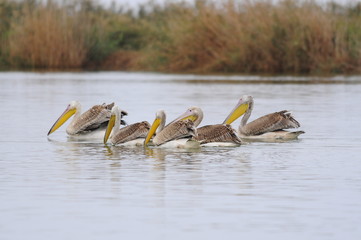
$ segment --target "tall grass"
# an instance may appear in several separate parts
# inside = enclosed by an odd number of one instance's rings
[[[102,63],[109,55],[120,48],[129,49],[129,45],[138,45],[134,41],[129,44],[124,42],[125,34],[129,30],[124,30],[124,26],[129,26],[132,18],[124,14],[118,14],[106,10],[90,1],[80,1],[70,5],[60,5],[54,1],[49,1],[44,4],[33,1],[28,1],[16,5],[8,2],[11,14],[8,27],[4,27],[4,32],[7,32],[7,36],[2,41],[1,52],[3,57],[7,58],[6,62],[11,66],[39,68],[54,68],[61,69],[90,67],[95,67]]]
[[[218,72],[251,72],[282,73],[337,72],[360,71],[361,43],[360,35],[361,31],[360,15],[350,16],[345,12],[339,14],[325,9],[313,2],[288,1],[282,1],[275,5],[265,1],[252,2],[244,1],[240,4],[233,1],[227,1],[222,6],[218,6],[211,2],[203,1],[198,1],[195,8],[181,9],[180,13],[167,20],[167,28],[163,31],[166,41],[159,43],[159,51],[157,55],[166,63],[162,67],[171,71]]]
[[[13,64],[28,65],[35,67],[62,68],[72,67],[73,68],[81,67],[86,58],[87,49],[85,45],[86,35],[89,30],[87,26],[82,25],[79,16],[69,16],[64,10],[52,4],[45,6],[26,6],[18,12],[16,17],[19,21],[14,21],[11,26],[12,32],[9,38],[9,56]]]
[[[45,3],[34,1],[15,2],[8,0],[1,0],[0,5],[0,64],[10,67],[55,68],[65,69],[90,67],[99,69],[150,70],[176,72],[219,72],[264,73],[361,73],[361,3],[350,7],[333,4],[322,6],[312,1],[285,0],[274,3],[265,0],[247,1],[225,0],[221,2],[197,0],[194,5],[185,3],[168,3],[163,6],[148,3],[135,14],[119,9],[107,9],[89,0],[76,2],[72,4],[60,4],[50,1]]]

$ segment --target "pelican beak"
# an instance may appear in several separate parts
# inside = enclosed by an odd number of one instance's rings
[[[240,101],[231,112],[227,117],[223,123],[224,124],[230,124],[236,120],[241,116],[248,110],[249,106],[249,104],[244,102]]]
[[[154,134],[159,126],[161,122],[161,119],[160,118],[156,118],[153,123],[150,129],[144,142],[145,147],[147,145]]]
[[[187,116],[183,118],[179,119],[184,121],[188,119],[194,122],[196,120],[197,120],[198,117],[193,115],[188,115],[190,116]]]
[[[106,144],[108,139],[115,124],[116,117],[115,115],[111,115],[110,119],[108,123],[106,131],[104,137],[104,141],[103,139],[104,144]]]
[[[54,124],[49,131],[47,135],[49,135],[55,131],[67,121],[70,117],[76,113],[76,109],[71,109],[70,110],[69,105],[66,110],[64,112],[58,119]]]
[[[177,118],[168,124],[167,125],[167,126],[175,122],[183,120],[182,121],[188,120],[188,119],[194,122],[197,120],[198,116],[196,115],[192,112],[189,112],[187,109],[187,111]]]

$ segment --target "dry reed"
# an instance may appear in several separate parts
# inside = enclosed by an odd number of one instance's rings
[[[67,15],[66,10],[50,4],[46,6],[40,6],[35,9],[27,7],[21,10],[18,22],[13,22],[12,27],[13,31],[9,38],[9,52],[10,58],[14,61],[19,61],[25,65],[30,65],[34,67],[59,68],[77,68],[81,67],[85,60],[87,52],[84,42],[85,42],[84,29],[79,29],[80,23],[76,17]]]
[[[249,2],[244,0],[241,4],[230,1],[225,2],[221,7],[209,2],[199,1],[194,11],[185,11],[181,14],[170,19],[165,33],[171,40],[161,45],[160,54],[167,62],[163,69],[173,71],[218,72],[254,72],[279,73],[340,72],[353,66],[355,71],[360,71],[359,61],[360,57],[360,34],[353,40],[358,43],[351,48],[347,44],[348,38],[343,29],[337,27],[340,16],[333,14],[312,2],[302,2],[287,0],[274,5],[266,1]]]
[[[282,0],[276,3],[264,0],[253,1],[247,0],[242,1],[226,0],[221,3],[207,0],[197,0],[193,6],[183,3],[169,3],[162,7],[150,3],[151,11],[145,11],[141,8],[136,18],[127,12],[97,7],[90,1],[81,1],[73,5],[59,5],[49,1],[45,4],[32,2],[0,4],[0,14],[3,20],[0,24],[1,35],[0,40],[0,63],[6,63],[10,66],[18,66],[38,68],[72,68],[93,67],[104,69],[139,70],[150,70],[180,72],[302,73],[361,73],[361,4],[347,7],[335,5],[322,6],[312,1]]]

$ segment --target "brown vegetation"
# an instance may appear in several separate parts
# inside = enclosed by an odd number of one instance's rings
[[[8,1],[0,3],[0,16],[3,20],[0,26],[0,63],[9,67],[56,68],[62,69],[91,67],[99,69],[140,70],[149,70],[183,72],[291,73],[361,73],[361,4],[345,7],[334,4],[321,6],[311,1],[286,0],[273,4],[268,1],[244,1],[238,2],[230,0],[215,4],[210,1],[198,0],[193,6],[182,3],[169,3],[163,7],[152,5],[152,11],[145,11],[142,7],[136,17],[128,12],[103,9],[90,1],[84,1],[70,5],[58,5],[50,1],[45,4],[32,1],[15,4]]]
[[[14,21],[11,26],[12,28],[12,33],[9,37],[9,56],[12,64],[17,64],[18,60],[20,64],[36,67],[61,68],[76,68],[81,67],[86,58],[85,35],[87,31],[86,26],[80,24],[79,16],[73,17],[67,15],[60,9],[54,6],[40,6],[35,9],[31,9],[30,7],[26,7],[19,12],[19,21]]]
[[[357,32],[350,36],[349,29],[345,22],[361,21],[360,15],[353,19],[324,10],[315,3],[299,3],[295,1],[284,1],[274,5],[268,2],[245,3],[238,5],[232,1],[228,1],[221,7],[208,3],[200,2],[195,11],[187,11],[171,19],[168,23],[167,35],[170,40],[163,45],[160,52],[168,63],[166,67],[173,71],[187,71],[206,72],[213,71],[282,73],[337,72],[360,71],[361,35],[361,29],[353,29]],[[349,45],[350,40],[355,43],[354,47]]]
[[[137,51],[126,51],[120,50],[111,54],[102,61],[99,67],[94,66],[94,68],[102,69],[107,70],[123,70],[138,69],[140,70],[142,68],[139,68],[142,55]]]

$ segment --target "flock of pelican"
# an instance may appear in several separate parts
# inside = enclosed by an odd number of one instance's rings
[[[166,125],[166,113],[162,110],[157,111],[155,119],[151,126],[147,121],[138,122],[130,125],[128,125],[121,119],[128,114],[113,103],[109,104],[96,105],[85,112],[81,114],[81,106],[79,102],[75,101],[70,102],[63,114],[58,119],[51,128],[48,133],[48,136],[55,131],[65,123],[68,119],[74,115],[72,120],[66,129],[68,136],[75,139],[102,139],[105,145],[110,138],[111,145],[144,146],[151,145],[159,147],[196,148],[203,146],[238,146],[242,144],[242,141],[252,140],[269,141],[298,139],[296,138],[305,131],[287,131],[284,129],[296,128],[300,127],[299,122],[286,110],[265,115],[251,122],[247,123],[252,113],[254,102],[252,96],[246,95],[241,98],[237,104],[226,118],[222,124],[209,125],[198,127],[203,119],[203,111],[198,107],[191,107],[184,113]],[[231,124],[243,115],[237,130],[233,129]]]

